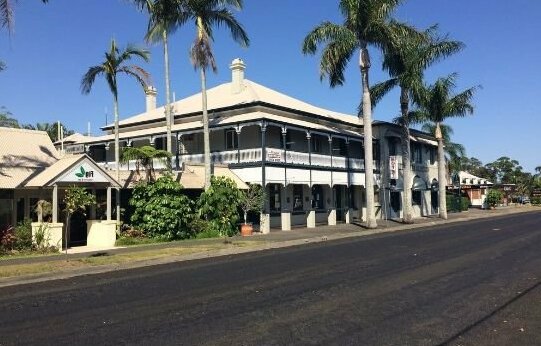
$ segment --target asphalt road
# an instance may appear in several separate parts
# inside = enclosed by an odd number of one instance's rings
[[[192,262],[178,263],[0,289],[0,345],[24,344],[117,345],[121,344],[175,345],[300,345],[312,344],[335,345],[505,345],[512,340],[514,345],[541,345],[541,330],[529,326],[541,326],[541,213],[537,212],[437,227],[427,230],[389,234]]]

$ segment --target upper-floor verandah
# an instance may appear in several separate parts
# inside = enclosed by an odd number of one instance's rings
[[[361,135],[336,129],[316,129],[297,126],[282,122],[261,120],[257,121],[239,123],[222,126],[211,127],[210,139],[212,162],[217,163],[234,165],[256,165],[264,162],[270,165],[277,165],[322,167],[346,170],[364,170],[364,156],[363,139]],[[204,159],[203,154],[203,134],[201,128],[172,132],[172,160],[173,168],[179,168],[183,162],[202,163]],[[84,150],[98,162],[112,169],[115,168],[114,157],[114,141],[112,137],[105,140],[84,144]],[[130,146],[139,147],[146,145],[152,145],[161,150],[166,148],[166,133],[154,133],[130,137],[124,135],[120,142],[121,148]],[[374,139],[374,165],[378,168],[379,153],[378,141]],[[121,164],[121,169],[125,170],[136,167],[134,163]],[[80,150],[83,145],[78,145]]]

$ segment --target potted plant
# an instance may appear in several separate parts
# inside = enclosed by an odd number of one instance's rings
[[[262,211],[265,200],[265,193],[264,188],[260,186],[255,184],[250,184],[249,189],[243,191],[242,198],[240,202],[240,206],[243,211],[244,219],[244,223],[240,227],[242,236],[248,236],[252,235],[253,231],[253,226],[247,222],[247,216],[249,211],[260,212]]]

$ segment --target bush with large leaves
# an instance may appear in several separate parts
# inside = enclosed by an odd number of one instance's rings
[[[183,187],[170,176],[164,176],[151,183],[142,183],[135,186],[129,204],[135,208],[131,218],[132,225],[136,228],[143,231],[147,236],[165,240],[186,239],[192,237],[192,232],[188,226],[193,217],[192,206],[192,202],[187,196],[183,194]]]
[[[211,181],[211,185],[206,191],[202,193],[198,201],[198,212],[201,217],[209,222],[210,230],[217,231],[223,236],[234,236],[238,231],[237,223],[239,219],[239,207],[243,197],[242,193],[237,187],[235,182],[229,178],[212,176]]]

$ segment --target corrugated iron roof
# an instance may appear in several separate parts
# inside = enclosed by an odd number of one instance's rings
[[[55,148],[47,133],[43,131],[39,131],[31,130],[0,127],[0,188],[15,188],[20,187],[58,160],[59,154]]]

